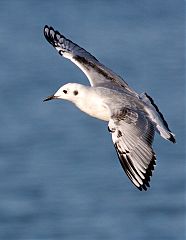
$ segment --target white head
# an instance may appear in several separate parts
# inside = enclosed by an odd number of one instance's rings
[[[73,102],[77,102],[77,101],[81,95],[82,98],[82,95],[86,88],[86,86],[80,84],[74,83],[70,83],[66,84],[60,88],[59,89],[55,94],[48,97],[43,101],[48,101],[54,99],[59,99],[68,100]]]

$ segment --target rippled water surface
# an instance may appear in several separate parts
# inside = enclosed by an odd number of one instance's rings
[[[184,1],[167,0],[113,1],[16,1],[0,1],[0,54],[0,107],[1,111],[0,124],[1,131],[0,144],[1,151],[0,158],[0,239],[5,240],[86,240],[104,239],[109,240],[123,239],[130,240],[183,240],[185,223],[185,196],[184,115],[185,104],[184,53]],[[46,41],[43,36],[43,28],[45,24],[51,25],[95,55],[99,60],[125,78],[129,85],[139,92],[145,91],[154,98],[177,138],[177,144],[173,145],[156,135],[154,146],[157,156],[157,166],[152,178],[150,191],[140,192],[130,183],[121,168],[105,123],[87,116],[67,102],[57,101],[43,103],[41,99],[53,93],[63,84],[69,82],[77,82],[88,84],[87,79],[79,69],[65,59],[62,59]]]

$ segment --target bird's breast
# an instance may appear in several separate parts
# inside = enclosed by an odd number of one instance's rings
[[[89,98],[88,98],[84,101],[77,102],[76,105],[80,110],[86,113],[91,116],[99,119],[105,121],[109,121],[110,117],[110,113],[108,108],[101,98],[95,97],[97,98],[91,97]]]

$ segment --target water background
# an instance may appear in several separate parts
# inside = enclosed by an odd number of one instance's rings
[[[183,240],[185,236],[185,153],[185,118],[184,33],[185,26],[184,17],[184,1],[166,0],[103,1],[99,0],[91,1],[36,1],[0,0],[0,107],[1,111],[0,128],[0,240],[7,240],[105,240]],[[43,98],[53,93],[62,85],[68,82],[76,82],[88,84],[86,77],[76,66],[59,56],[43,37],[43,28],[45,24],[51,25],[89,51],[104,64],[120,75],[138,92],[146,91],[155,101],[163,113],[177,139],[176,146],[156,136],[154,143],[154,148],[157,154],[157,166],[152,178],[150,191],[140,192],[132,185],[123,172],[116,155],[106,123],[86,116],[69,103],[60,101],[42,102]]]

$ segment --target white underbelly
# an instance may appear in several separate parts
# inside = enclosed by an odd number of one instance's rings
[[[110,117],[110,113],[108,108],[107,107],[101,100],[102,99],[91,101],[91,99],[90,99],[83,104],[77,104],[76,106],[82,111],[93,117],[97,118],[104,121],[109,121]]]
[[[110,115],[108,109],[104,107],[100,107],[96,108],[91,108],[87,110],[89,111],[86,111],[86,113],[93,117],[97,118],[104,121],[109,121],[110,117]]]

